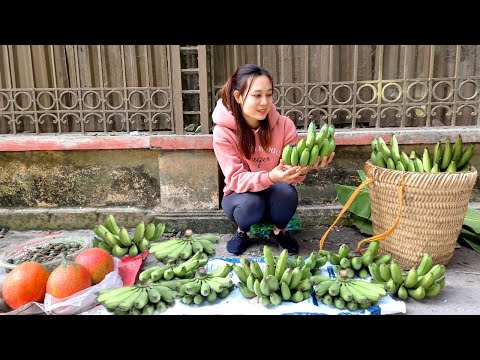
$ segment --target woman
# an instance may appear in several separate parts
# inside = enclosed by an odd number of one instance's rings
[[[227,217],[238,225],[237,232],[227,244],[227,251],[236,255],[242,254],[250,243],[249,232],[250,226],[264,220],[274,223],[273,236],[277,242],[291,254],[298,253],[299,244],[292,234],[284,229],[297,210],[298,202],[298,193],[292,185],[303,181],[309,171],[327,166],[332,160],[335,154],[319,159],[315,165],[306,167],[294,166],[286,166],[281,159],[282,150],[288,144],[297,143],[298,136],[295,125],[291,119],[278,113],[273,104],[273,79],[265,69],[253,64],[247,64],[239,67],[227,81],[221,90],[221,96],[212,114],[213,121],[216,125],[213,131],[213,146],[216,157],[225,177],[224,196],[222,202],[222,207]]]

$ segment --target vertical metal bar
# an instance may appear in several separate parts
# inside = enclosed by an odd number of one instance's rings
[[[257,45],[256,48],[257,60],[257,64],[260,66],[262,66],[262,62],[261,49],[261,45]]]
[[[179,45],[171,45],[172,81],[172,94],[173,98],[174,120],[174,130],[176,134],[183,134],[183,106],[182,95],[181,72],[180,53],[180,49]]]
[[[333,45],[329,45],[329,62],[328,66],[329,66],[328,88],[328,117],[327,122],[328,124],[332,124],[332,114],[333,92],[333,86],[332,82],[333,76]]]
[[[356,109],[357,101],[356,103],[357,95],[357,91],[358,83],[357,85],[358,77],[358,58],[359,46],[355,44],[354,49],[354,57],[353,76],[352,97],[352,119],[351,128],[354,129],[356,128]]]
[[[124,45],[120,45],[121,62],[122,70],[123,91],[124,97],[125,121],[126,119],[126,132],[129,133],[130,131],[130,120],[128,116],[128,110],[129,104],[127,90],[126,78],[125,61]]]
[[[279,71],[280,75],[279,77],[280,81],[280,97],[281,97],[279,102],[280,108],[280,112],[283,116],[285,112],[283,104],[284,94],[284,45],[280,45],[280,67]]]
[[[403,82],[404,82],[402,87],[403,91],[402,96],[402,113],[400,125],[401,128],[405,127],[405,119],[407,114],[406,109],[407,111],[407,104],[406,106],[407,98],[407,90],[406,92],[407,86],[408,70],[411,65],[409,61],[410,54],[411,54],[413,49],[411,45],[401,45],[404,49],[404,59],[403,78]]]
[[[238,49],[238,45],[233,45],[234,53],[233,58],[234,56],[234,70],[232,71],[235,71],[238,67],[238,57],[237,59],[238,54],[237,49]]]
[[[210,63],[211,75],[210,73],[211,79],[210,78],[211,93],[211,100],[210,98],[212,109],[215,107],[215,99],[216,95],[215,82],[215,64],[216,66],[215,60],[214,49],[214,45],[209,45],[210,47],[210,58],[208,59]]]
[[[103,67],[103,63],[101,47],[103,45],[97,45],[98,53],[99,74],[100,80],[100,85],[101,105],[102,109],[103,125],[104,131],[106,134],[107,130],[107,119],[106,115],[105,106],[106,101],[104,88]]]
[[[40,133],[38,118],[35,89],[35,81],[33,73],[33,65],[32,50],[31,45],[27,45],[28,62],[29,68],[30,82],[32,86],[31,92],[32,96],[33,108],[34,113],[33,118],[35,130],[35,133],[38,134]]]
[[[206,45],[198,45],[198,66],[199,74],[200,110],[200,123],[202,131],[200,132],[203,134],[209,134],[209,125],[208,102],[208,91],[207,68],[207,62]]]
[[[54,46],[57,46],[55,45],[51,45],[49,46],[50,50],[51,61],[52,67],[52,72],[53,82],[54,90],[53,88],[54,96],[55,108],[58,122],[57,120],[58,133],[60,134],[61,132],[61,116],[59,110],[58,92],[58,88],[56,72],[56,68],[54,52]]]
[[[14,81],[14,78],[12,78],[12,67],[11,65],[13,61],[13,49],[12,45],[8,45],[7,48],[8,73],[10,82],[10,92],[9,90],[11,103],[10,106],[10,112],[12,123],[12,131],[15,136],[16,132],[16,124],[14,110],[15,109],[13,93],[13,89],[17,87]]]
[[[451,126],[455,126],[456,124],[456,114],[458,105],[457,103],[459,99],[458,95],[459,73],[459,68],[461,53],[461,45],[457,45],[456,48],[455,68],[454,81],[454,101],[453,105],[452,114]]]
[[[380,127],[380,117],[381,111],[382,95],[382,91],[383,83],[382,85],[383,77],[383,63],[384,47],[383,45],[379,45],[378,54],[379,52],[378,61],[378,73],[377,94],[377,116],[376,123],[375,127],[378,128]]]
[[[151,107],[151,94],[150,75],[150,71],[151,57],[149,56],[148,45],[144,45],[145,68],[146,74],[146,99],[147,109],[148,123],[149,133],[151,134],[153,130],[152,114]]]
[[[304,47],[305,51],[305,55],[304,60],[305,58],[304,69],[304,84],[303,82],[304,88],[304,116],[305,120],[304,122],[305,130],[307,130],[309,124],[308,113],[308,106],[309,102],[308,95],[309,71],[309,45],[305,45]]]
[[[431,45],[430,48],[429,64],[428,81],[428,93],[426,110],[427,112],[426,125],[425,123],[426,128],[431,126],[431,113],[430,115],[433,87],[433,73],[434,69],[435,53],[435,45]]]
[[[77,98],[79,106],[80,118],[81,131],[84,135],[85,133],[85,129],[83,107],[83,103],[80,88],[81,88],[79,70],[79,62],[78,49],[78,45],[74,45],[73,47],[74,53],[75,73],[77,89]]]

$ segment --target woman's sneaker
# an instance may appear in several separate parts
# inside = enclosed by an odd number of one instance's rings
[[[289,254],[297,254],[299,249],[299,245],[297,241],[293,235],[287,230],[286,231],[285,229],[280,231],[277,235],[273,233],[273,236],[281,246],[287,250]]]
[[[237,232],[232,238],[232,239],[227,242],[227,244],[226,248],[228,252],[233,254],[236,255],[241,255],[246,249],[250,240],[249,236],[244,232]]]

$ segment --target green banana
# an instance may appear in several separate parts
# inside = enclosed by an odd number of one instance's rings
[[[404,281],[404,285],[407,289],[412,288],[415,286],[418,280],[418,273],[416,269],[415,268],[411,268],[408,272],[406,277]]]
[[[255,292],[250,291],[247,287],[246,285],[241,282],[237,284],[237,286],[239,289],[242,296],[248,299],[253,298],[256,296]]]
[[[407,289],[408,295],[412,298],[416,300],[420,300],[424,298],[426,294],[425,291],[425,289],[421,286],[417,287],[419,288],[413,289]]]
[[[392,158],[394,163],[397,163],[400,159],[400,153],[397,139],[395,135],[392,135],[390,139],[391,156]]]
[[[310,150],[307,148],[305,148],[302,152],[300,156],[300,159],[298,165],[301,165],[299,166],[304,167],[308,165],[308,163],[310,155]]]
[[[434,148],[433,154],[432,167],[436,164],[440,164],[441,158],[442,160],[443,151],[441,142],[438,140],[435,145]]]
[[[165,228],[165,224],[161,223],[159,223],[155,226],[155,230],[154,234],[151,239],[146,239],[150,241],[155,241],[159,239],[159,237],[163,235]]]
[[[312,166],[316,164],[318,158],[319,150],[319,146],[316,144],[315,144],[312,149],[310,153],[308,164],[310,166]]]
[[[399,160],[395,166],[395,169],[399,171],[405,171],[405,167],[404,167],[402,162],[400,161]]]
[[[143,221],[138,224],[137,224],[134,235],[132,240],[134,243],[138,243],[139,242],[143,239],[145,231],[145,225]]]
[[[422,258],[419,265],[418,264],[417,271],[419,276],[422,276],[429,272],[433,265],[433,261],[431,255],[427,253],[425,253]]]
[[[424,148],[422,159],[423,168],[425,172],[430,172],[432,167],[430,157],[428,148]]]
[[[402,151],[401,155],[400,156],[400,160],[406,170],[408,168],[409,160],[408,155],[404,152]]]
[[[435,283],[425,290],[425,297],[428,298],[432,298],[438,295],[442,288],[440,284],[436,283]]]
[[[155,228],[156,230],[155,224],[151,223],[150,223],[146,226],[145,231],[144,238],[148,240],[148,241],[152,240],[155,233]]]
[[[299,157],[298,150],[296,146],[295,145],[291,151],[291,154],[290,165],[294,166],[298,165]]]
[[[287,267],[288,251],[289,250],[285,249],[280,253],[279,257],[275,270],[275,276],[279,282],[282,278],[283,274]]]
[[[451,161],[452,157],[452,149],[449,138],[445,140],[445,145],[443,153],[442,162],[441,160],[440,168],[443,170],[447,169]]]
[[[457,167],[455,161],[452,160],[445,171],[446,172],[455,172],[457,171]]]
[[[378,143],[376,138],[372,137],[371,142],[372,152],[378,152]]]
[[[391,276],[394,281],[397,285],[402,285],[404,282],[402,269],[397,263],[392,260],[390,264],[390,268]]]
[[[455,161],[457,164],[460,159],[462,154],[463,147],[463,144],[462,139],[460,134],[459,134],[453,146],[453,150],[452,161]]]
[[[419,158],[415,158],[415,162],[414,163],[415,167],[415,171],[418,172],[424,172],[423,162]]]
[[[463,168],[470,160],[473,154],[473,152],[474,144],[469,144],[471,145],[468,145],[465,151],[464,151],[457,164],[457,168]]]
[[[108,214],[105,220],[105,226],[111,233],[115,235],[119,235],[120,229],[115,220],[114,216],[112,214]]]

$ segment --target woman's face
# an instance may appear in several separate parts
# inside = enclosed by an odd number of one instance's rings
[[[237,100],[241,105],[244,117],[251,126],[258,126],[258,121],[265,119],[273,103],[273,92],[272,85],[268,77],[264,75],[260,75],[255,78],[254,79],[247,94],[239,95],[238,92],[235,96]]]

